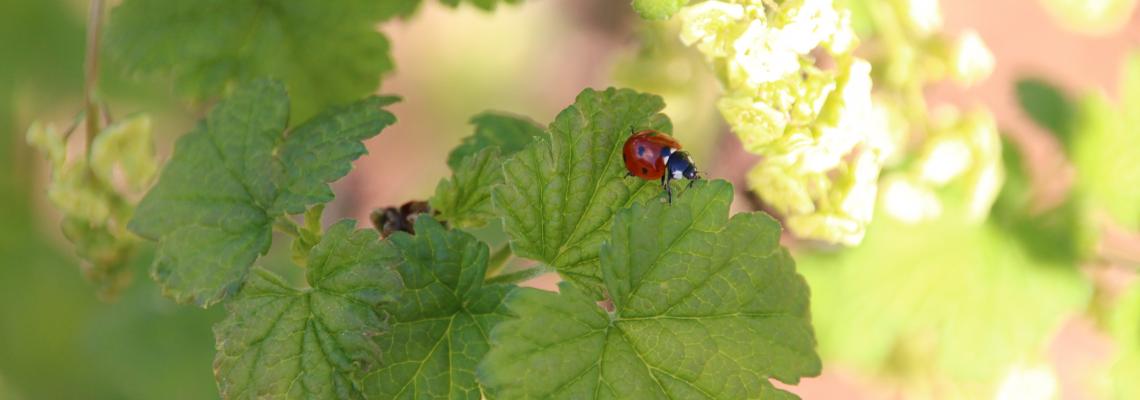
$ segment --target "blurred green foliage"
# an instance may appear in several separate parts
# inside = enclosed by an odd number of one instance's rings
[[[1018,82],[1017,91],[1022,108],[1035,122],[1057,138],[1077,170],[1076,181],[1069,196],[1060,206],[1043,214],[1034,223],[1021,225],[1024,236],[1033,240],[1037,249],[1055,253],[1076,249],[1074,262],[1093,260],[1107,264],[1136,264],[1133,260],[1113,259],[1108,255],[1095,253],[1094,246],[1107,227],[1119,227],[1128,230],[1140,229],[1140,155],[1140,137],[1136,130],[1140,123],[1140,115],[1135,110],[1140,109],[1140,52],[1134,51],[1127,56],[1120,72],[1119,101],[1114,101],[1103,91],[1081,94],[1077,100],[1072,100],[1060,89],[1042,80],[1024,79]],[[1114,399],[1133,399],[1140,395],[1136,379],[1140,376],[1140,285],[1134,283],[1109,306],[1106,328],[1118,347],[1113,359],[1102,380],[1099,395]],[[1092,308],[1095,315],[1103,305],[1093,303]],[[1115,2],[1113,7],[1125,7],[1125,2]],[[1044,226],[1051,221],[1060,225]]]
[[[1079,115],[1074,134],[1076,139],[1068,150],[1078,172],[1077,190],[1087,196],[1091,207],[1105,212],[1118,223],[1131,229],[1140,229],[1140,140],[1136,130],[1140,123],[1140,91],[1140,51],[1129,56],[1121,72],[1120,102],[1117,106],[1103,93],[1096,93],[1085,96],[1079,103]]]
[[[90,284],[80,274],[79,262],[60,236],[56,223],[45,223],[44,209],[36,206],[33,199],[43,199],[33,181],[38,175],[32,151],[23,144],[23,131],[29,121],[17,117],[16,108],[35,114],[60,112],[71,113],[79,108],[77,100],[81,86],[83,49],[83,4],[59,0],[11,0],[0,2],[0,71],[0,187],[0,307],[0,398],[49,399],[206,399],[218,396],[210,369],[213,352],[210,324],[221,317],[219,311],[203,312],[177,306],[159,295],[156,285],[137,285],[127,290],[116,304],[99,303]],[[145,276],[145,255],[131,265],[137,275]]]
[[[1036,258],[1018,240],[989,223],[975,224],[965,221],[957,209],[936,220],[910,225],[888,217],[877,219],[860,247],[835,253],[797,253],[796,260],[812,287],[813,317],[819,338],[821,354],[827,359],[845,362],[866,371],[883,373],[902,380],[913,390],[931,389],[913,386],[935,385],[938,380],[948,378],[964,391],[958,395],[968,398],[984,397],[1013,364],[1040,359],[1040,351],[1064,318],[1081,309],[1090,291],[1071,264]],[[964,208],[963,204],[944,203],[951,207]]]
[[[1116,223],[1130,229],[1140,228],[1140,162],[1136,161],[1140,153],[1140,137],[1135,130],[1140,124],[1140,113],[1133,111],[1140,109],[1140,52],[1133,51],[1125,60],[1120,72],[1119,102],[1115,102],[1103,91],[1083,94],[1074,102],[1060,89],[1040,79],[1028,78],[1019,81],[1016,89],[1019,102],[1023,110],[1033,121],[1056,137],[1075,166],[1078,174],[1073,196],[1082,204],[1082,218],[1096,218],[1098,213],[1104,213]]]
[[[1081,199],[1077,196],[1066,196],[1064,200],[1048,209],[1039,210],[1025,163],[1015,143],[1007,141],[1003,143],[1003,161],[1005,165],[1006,181],[992,207],[990,222],[1012,238],[1020,242],[1032,256],[1042,261],[1075,265],[1089,257],[1094,249],[1094,238],[1083,216]]]
[[[386,0],[375,2],[380,8],[382,18],[386,20],[392,18],[410,18],[419,8],[425,0]],[[441,3],[450,7],[457,7],[462,3],[467,3],[480,9],[488,11],[494,10],[499,3],[516,4],[523,0],[439,0]]]
[[[1018,81],[1015,88],[1017,99],[1022,109],[1033,120],[1042,127],[1054,134],[1064,147],[1069,147],[1072,143],[1072,136],[1076,115],[1075,107],[1062,91],[1045,80],[1040,78],[1025,78]]]
[[[643,19],[650,20],[666,20],[674,14],[678,12],[681,8],[689,3],[689,0],[633,0],[632,3],[634,9],[640,14]]]
[[[448,164],[452,171],[452,178],[440,180],[431,202],[431,207],[441,220],[447,222],[451,227],[467,229],[484,226],[490,220],[497,220],[491,202],[491,188],[503,182],[503,160],[523,149],[535,140],[549,140],[549,136],[542,126],[527,118],[504,113],[485,112],[472,117],[471,122],[476,132],[462,140],[461,144],[448,154]]]
[[[213,352],[210,324],[220,318],[220,311],[203,312],[175,305],[161,296],[154,284],[132,285],[115,304],[99,303],[91,287],[80,275],[78,261],[61,241],[43,231],[43,225],[27,198],[30,188],[4,175],[1,183],[5,189],[0,194],[0,261],[0,352],[0,374],[9,392],[31,399],[61,399],[72,398],[95,399],[201,399],[217,397],[210,368]],[[137,275],[145,276],[149,257],[142,256],[132,265]],[[1,141],[0,150],[9,151],[11,141]]]
[[[393,68],[387,39],[374,28],[381,17],[380,2],[363,0],[329,2],[311,1],[242,1],[220,0],[207,1],[127,0],[113,9],[107,31],[105,47],[112,58],[133,73],[174,77],[177,88],[195,98],[214,99],[237,82],[267,76],[284,80],[296,101],[291,115],[294,122],[301,121],[323,108],[355,99],[372,92],[378,87],[381,76]]]
[[[1140,377],[1140,284],[1134,284],[1121,297],[1109,323],[1109,332],[1116,341],[1119,347],[1119,351],[1115,357],[1109,371],[1108,388],[1101,394],[1120,400],[1140,398],[1140,385],[1137,385],[1137,377]]]

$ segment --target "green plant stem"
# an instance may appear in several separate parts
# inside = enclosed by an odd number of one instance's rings
[[[94,93],[99,73],[99,42],[101,34],[104,6],[103,0],[92,0],[90,4],[86,34],[84,97],[84,102],[86,125],[86,151],[90,153],[91,145],[96,135],[100,130],[100,122],[99,118],[101,114],[99,106],[94,100]]]
[[[488,267],[486,271],[485,278],[488,279],[495,277],[500,274],[510,258],[513,254],[510,249],[510,245],[506,244],[491,254],[488,260]]]
[[[287,215],[277,216],[274,222],[274,228],[279,231],[287,234],[297,239],[301,238],[301,229],[299,225]]]

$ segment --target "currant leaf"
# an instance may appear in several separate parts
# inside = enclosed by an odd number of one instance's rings
[[[1028,78],[1019,80],[1016,84],[1016,94],[1021,107],[1037,124],[1057,137],[1066,148],[1072,145],[1073,136],[1073,126],[1076,115],[1076,108],[1061,90],[1045,81],[1038,79]]]
[[[514,285],[484,285],[483,280],[487,265],[488,247],[463,231],[448,231],[429,216],[422,216],[416,220],[415,236],[400,232],[388,239],[398,248],[399,262],[396,267],[402,277],[405,289],[397,301],[381,308],[390,315],[391,331],[379,340],[385,356],[384,365],[365,379],[366,392],[370,398],[459,399],[481,399],[482,392],[475,379],[475,367],[488,349],[487,335],[496,324],[506,318],[501,300],[513,289]]]
[[[1127,59],[1122,72],[1120,106],[1115,106],[1103,92],[1087,96],[1079,105],[1080,111],[1073,143],[1072,158],[1078,172],[1076,189],[1085,193],[1092,207],[1105,212],[1123,226],[1134,229],[1140,228],[1140,163],[1135,162],[1140,155],[1140,137],[1133,127],[1140,125],[1140,115],[1133,111],[1140,107],[1140,53],[1132,53]]]
[[[570,282],[562,282],[559,294],[526,288],[518,289],[506,298],[507,309],[519,318],[505,321],[491,333],[492,348],[479,368],[480,379],[495,398],[742,398],[795,397],[772,386],[770,377],[789,384],[821,372],[809,317],[808,289],[787,251],[779,246],[780,226],[764,213],[744,213],[728,218],[733,188],[724,181],[703,182],[670,205],[651,201],[620,212],[601,254],[601,265],[614,308],[612,315],[596,304],[590,293]]]
[[[301,120],[328,106],[345,102],[367,95],[377,88],[381,76],[393,69],[388,40],[374,29],[381,16],[381,2],[366,0],[327,2],[311,0],[293,1],[271,0],[126,0],[112,11],[106,37],[106,46],[113,59],[130,71],[145,74],[171,74],[179,87],[194,97],[209,98],[221,94],[228,85],[257,77],[270,76],[283,78],[295,100],[293,115]]]
[[[180,302],[190,302],[206,307],[234,294],[243,281],[254,260],[269,249],[273,220],[282,214],[304,212],[304,206],[329,200],[333,196],[326,185],[347,172],[353,159],[365,152],[360,140],[373,136],[395,121],[395,116],[380,108],[393,102],[393,98],[371,97],[348,106],[331,110],[305,123],[286,135],[289,101],[281,82],[258,80],[241,86],[232,95],[217,106],[196,129],[179,140],[172,157],[156,184],[140,203],[128,228],[141,236],[159,242],[152,274],[163,287],[165,293]]]
[[[1064,201],[1049,209],[1037,210],[1035,206],[1036,201],[1028,172],[1016,143],[1008,142],[1002,144],[1005,181],[991,209],[989,222],[1020,243],[1030,255],[1043,261],[1075,265],[1095,251],[1094,236],[1082,214],[1083,198],[1070,195]]]
[[[1118,299],[1108,322],[1108,332],[1115,341],[1119,349],[1113,357],[1107,372],[1110,379],[1107,380],[1107,398],[1118,399],[1128,399],[1140,396],[1140,389],[1134,384],[1136,376],[1140,376],[1140,285],[1132,284]]]
[[[475,116],[471,121],[475,126],[475,133],[467,138],[449,154],[448,162],[453,172],[453,176],[440,182],[431,201],[432,209],[453,227],[474,228],[482,226],[495,216],[491,202],[491,188],[503,182],[502,158],[518,152],[536,139],[547,136],[542,127],[528,119],[501,113],[488,112]]]
[[[493,186],[501,183],[503,179],[502,168],[502,161],[497,148],[486,148],[470,157],[464,158],[450,179],[441,180],[436,189],[435,195],[431,200],[432,209],[439,213],[440,218],[455,227],[464,228],[471,228],[483,226],[494,216],[491,200],[491,190]]]
[[[1079,310],[1088,299],[1089,289],[1071,263],[1051,257],[1037,257],[1022,243],[990,222],[978,224],[955,218],[954,208],[966,208],[965,204],[944,202],[949,209],[938,219],[911,225],[886,217],[873,224],[862,246],[833,254],[808,253],[796,255],[799,266],[813,289],[812,314],[823,357],[877,373],[935,373],[947,382],[983,391],[966,393],[966,397],[988,396],[994,382],[1018,362],[1035,358],[1064,318]]]
[[[665,105],[660,97],[623,89],[610,88],[604,91],[587,89],[579,94],[574,105],[562,111],[550,126],[550,139],[536,141],[504,162],[505,183],[491,190],[494,207],[504,220],[504,226],[510,237],[511,248],[515,255],[533,259],[555,268],[563,278],[579,283],[600,294],[601,280],[598,257],[599,246],[606,238],[616,212],[637,202],[662,195],[659,183],[629,177],[622,161],[622,146],[632,130],[653,129],[667,133],[673,131],[669,119],[660,112]]]
[[[521,150],[538,138],[548,137],[543,127],[528,118],[499,112],[485,112],[473,117],[470,122],[475,126],[475,132],[461,141],[463,142],[449,153],[447,163],[453,170],[457,170],[464,159],[473,155],[488,147],[497,147],[502,157],[510,156]]]
[[[376,308],[393,300],[401,285],[397,274],[391,267],[399,256],[393,246],[379,240],[375,230],[354,230],[355,222],[345,220],[332,226],[310,254],[307,273],[308,289],[295,289],[268,270],[257,268],[238,296],[227,307],[230,315],[215,327],[218,351],[214,362],[222,397],[231,399],[262,398],[300,399],[317,398],[363,398],[355,378],[379,364],[381,349],[374,340],[387,327],[382,313]]]
[[[634,9],[643,19],[650,20],[667,20],[674,14],[689,3],[689,0],[633,0],[632,4]]]

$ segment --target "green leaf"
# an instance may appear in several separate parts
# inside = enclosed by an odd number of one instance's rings
[[[422,1],[423,0],[388,0],[378,2],[380,9],[381,20],[387,20],[393,18],[407,19],[413,15],[418,9]]]
[[[1140,164],[1135,160],[1140,159],[1140,137],[1135,128],[1140,122],[1140,116],[1135,112],[1140,106],[1140,52],[1129,55],[1123,70],[1120,107],[1114,106],[1107,96],[1100,93],[1087,96],[1080,104],[1080,116],[1078,120],[1072,154],[1072,158],[1077,170],[1077,190],[1085,195],[1091,208],[1105,212],[1121,225],[1135,229],[1140,227]]]
[[[1066,149],[1070,148],[1073,138],[1073,124],[1076,117],[1074,106],[1060,89],[1043,80],[1034,78],[1019,79],[1016,84],[1016,94],[1021,107],[1029,116],[1035,122],[1058,138]]]
[[[388,42],[374,27],[381,17],[380,0],[350,0],[330,2],[305,0],[126,0],[112,11],[105,42],[110,56],[131,72],[173,75],[178,86],[197,98],[219,96],[230,84],[264,76],[282,78],[295,98],[293,117],[304,119],[327,106],[352,100],[371,93],[378,87],[380,77],[393,68]]]
[[[422,216],[416,220],[415,236],[400,232],[390,238],[399,252],[399,263],[396,267],[402,277],[405,289],[398,301],[382,307],[390,316],[391,331],[380,339],[380,345],[385,355],[384,365],[365,379],[366,392],[370,398],[447,399],[481,399],[482,393],[475,379],[475,367],[488,349],[487,334],[500,321],[507,318],[502,309],[502,298],[513,289],[513,285],[483,285],[483,279],[487,266],[488,248],[466,232],[446,230],[429,216]]]
[[[796,259],[812,290],[812,316],[823,359],[918,384],[940,384],[981,390],[960,395],[967,398],[992,397],[994,385],[1014,364],[1037,358],[1064,319],[1081,310],[1090,292],[1074,265],[1031,256],[1017,239],[987,223],[976,224],[952,217],[955,212],[943,212],[949,217],[910,226],[887,217],[875,220],[861,246],[833,254],[811,253],[796,254]],[[964,208],[968,205],[943,202],[944,206]]]
[[[1135,384],[1136,377],[1140,376],[1140,284],[1134,284],[1120,295],[1109,322],[1109,332],[1118,346],[1108,371],[1108,392],[1106,398],[1117,399],[1134,399],[1140,396],[1140,388]]]
[[[398,256],[395,247],[380,241],[375,230],[354,230],[354,222],[347,220],[333,225],[310,255],[306,279],[310,289],[295,289],[268,270],[257,268],[238,296],[227,307],[230,315],[215,327],[218,352],[215,359],[215,368],[222,397],[227,399],[280,398],[296,399],[323,398],[363,398],[354,379],[379,364],[381,350],[373,339],[387,328],[383,316],[376,308],[391,301],[400,288],[399,277],[391,267]]]
[[[769,378],[792,384],[821,372],[809,317],[808,289],[786,250],[779,246],[780,226],[764,213],[744,213],[728,218],[733,189],[725,181],[703,182],[670,205],[653,201],[621,211],[614,224],[610,241],[602,251],[602,267],[614,307],[612,314],[599,307],[589,293],[568,281],[560,285],[560,294],[525,288],[508,295],[507,309],[519,318],[503,322],[492,333],[492,348],[479,369],[480,379],[497,398],[758,398],[794,396],[774,388]]]
[[[650,20],[664,20],[668,19],[674,14],[689,3],[689,0],[633,0],[632,4],[634,8],[643,19]]]
[[[333,198],[327,183],[337,179],[349,170],[351,161],[365,151],[359,140],[372,136],[395,121],[395,116],[379,108],[393,102],[393,98],[371,97],[348,106],[328,111],[284,135],[288,111],[288,98],[281,83],[259,79],[239,87],[232,96],[221,102],[195,130],[180,139],[158,182],[142,200],[129,227],[140,236],[159,242],[152,274],[163,287],[165,293],[180,302],[192,302],[205,307],[233,294],[241,284],[254,260],[269,249],[273,220],[284,213],[301,213],[305,206]]]
[[[441,3],[452,7],[457,7],[461,2],[468,3],[480,9],[487,11],[494,10],[499,3],[512,4],[516,4],[521,3],[522,0],[440,0]]]
[[[331,201],[335,196],[327,184],[344,176],[352,169],[352,162],[368,152],[362,141],[375,136],[382,129],[396,122],[395,115],[381,109],[398,101],[397,97],[371,97],[344,107],[332,108],[291,130],[279,148],[278,156],[281,173],[278,180],[279,193],[270,212],[296,214],[304,212],[307,205]]]
[[[502,162],[497,148],[491,147],[482,150],[470,157],[464,158],[460,165],[454,169],[453,178],[441,180],[437,186],[434,197],[430,200],[432,209],[439,213],[440,218],[455,227],[464,228],[473,228],[482,226],[495,216],[491,202],[491,190],[493,186],[503,182]]]
[[[1022,245],[1030,255],[1043,261],[1075,265],[1093,252],[1095,243],[1089,235],[1082,211],[1080,197],[1070,195],[1060,204],[1050,209],[1042,210],[1035,210],[1035,195],[1019,150],[1016,143],[1005,141],[1002,145],[1005,181],[990,211],[990,221],[998,228],[1008,233]]]
[[[538,138],[544,138],[548,137],[543,128],[533,121],[525,117],[496,112],[485,112],[473,117],[470,122],[475,126],[475,133],[463,139],[462,143],[449,153],[447,162],[453,171],[459,170],[463,160],[489,147],[498,147],[501,156],[505,157],[510,156],[524,148]]]
[[[437,186],[435,195],[431,200],[432,209],[444,220],[456,228],[476,228],[485,225],[487,221],[495,217],[491,201],[491,188],[503,182],[502,157],[513,155],[538,138],[547,137],[542,128],[529,119],[502,113],[487,112],[473,117],[471,121],[476,127],[474,134],[464,139],[462,143],[449,154],[448,162],[453,172],[453,178],[442,180]]]
[[[504,226],[510,237],[512,251],[519,256],[533,259],[553,267],[565,278],[597,291],[601,289],[601,273],[598,260],[599,245],[606,239],[616,211],[662,194],[658,183],[627,177],[622,158],[622,147],[631,130],[654,129],[668,133],[672,131],[670,120],[660,112],[665,105],[660,97],[623,89],[611,88],[600,92],[589,88],[579,94],[574,104],[560,113],[550,127],[551,140],[538,140],[504,162],[505,184],[492,189],[492,197],[496,210],[504,219]]]

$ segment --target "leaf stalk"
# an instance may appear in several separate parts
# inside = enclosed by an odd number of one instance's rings
[[[84,69],[85,75],[83,94],[86,126],[86,150],[89,154],[95,137],[100,130],[100,117],[102,113],[99,106],[94,99],[99,72],[99,46],[104,14],[104,0],[92,0],[90,4],[86,34],[86,44]]]

